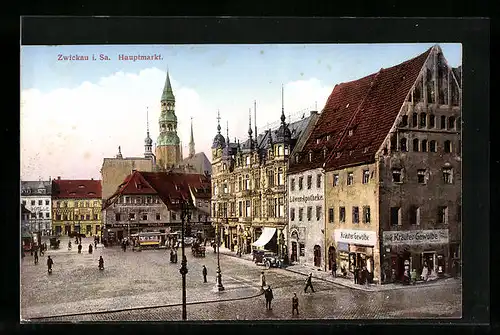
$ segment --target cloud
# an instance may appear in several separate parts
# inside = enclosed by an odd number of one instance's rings
[[[148,68],[136,73],[118,72],[102,78],[97,83],[85,82],[73,89],[59,88],[43,94],[38,88],[21,91],[21,177],[25,180],[60,176],[64,178],[100,178],[100,170],[104,157],[114,157],[120,145],[124,157],[142,157],[144,152],[144,139],[146,135],[146,111],[148,107],[150,135],[155,144],[158,135],[160,110],[160,99],[165,80],[166,73],[156,68]],[[231,140],[237,137],[244,140],[248,137],[248,108],[253,107],[253,101],[243,101],[237,96],[229,96],[223,101],[212,101],[210,87],[201,92],[182,85],[182,80],[171,73],[171,81],[176,99],[176,114],[178,118],[178,130],[183,146],[183,154],[187,156],[191,121],[192,117],[197,152],[204,151],[211,160],[211,144],[216,132],[217,122],[216,118],[217,108],[221,111],[223,135],[226,136],[226,121],[228,121]],[[318,79],[312,78],[285,84],[285,114],[295,114],[301,110],[312,110],[316,101],[320,111],[333,87],[325,87]],[[259,132],[263,131],[263,125],[270,122],[279,122],[281,111],[281,97],[278,89],[272,99],[257,101],[257,117]]]

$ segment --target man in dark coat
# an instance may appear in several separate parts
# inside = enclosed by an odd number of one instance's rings
[[[207,283],[207,270],[205,265],[203,265],[202,273],[203,277],[204,283]]]
[[[82,246],[80,243],[78,246],[78,253],[81,253],[82,247]]]
[[[49,254],[47,261],[48,271],[49,275],[50,274],[52,273],[52,269],[53,261],[50,256]]]
[[[92,244],[89,244],[89,249],[88,250],[89,254],[92,254],[93,250]]]
[[[265,294],[266,304],[266,309],[271,310],[272,310],[271,306],[271,302],[273,298],[273,294],[272,290],[269,285],[268,287],[265,291],[264,296]]]
[[[292,314],[293,316],[295,311],[297,312],[297,316],[299,314],[298,307],[299,303],[298,298],[296,294],[295,292],[294,295],[292,299]]]
[[[333,262],[332,265],[332,274],[335,279],[336,277],[337,267],[337,263],[335,262]]]
[[[38,252],[35,248],[34,255],[34,262],[36,266],[38,263],[39,258],[38,256]]]
[[[308,288],[310,287],[313,293],[315,292],[315,291],[312,285],[312,273],[310,273],[306,281],[306,285],[304,289],[305,294],[306,293]]]
[[[359,268],[356,266],[354,269],[354,284],[358,284],[359,276]]]

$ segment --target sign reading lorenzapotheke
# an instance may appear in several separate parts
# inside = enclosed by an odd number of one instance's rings
[[[449,242],[449,238],[448,229],[441,229],[437,230],[425,230],[403,231],[383,231],[383,239],[384,245],[406,245],[429,244],[445,244]]]
[[[290,203],[297,202],[305,202],[303,203],[318,201],[322,201],[323,199],[323,195],[317,194],[318,195],[302,196],[292,196],[290,199]]]
[[[338,244],[338,242],[358,245],[375,246],[377,239],[376,232],[372,231],[354,230],[338,229],[334,231],[335,240]]]

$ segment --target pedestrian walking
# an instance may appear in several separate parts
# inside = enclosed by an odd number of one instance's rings
[[[38,252],[36,249],[34,252],[34,262],[36,266],[38,263],[39,258],[38,256]]]
[[[266,285],[266,279],[263,271],[262,270],[260,277],[261,286],[262,290],[264,290]]]
[[[89,246],[88,250],[89,254],[92,254],[93,250],[92,244],[89,244]]]
[[[69,252],[72,248],[72,245],[70,240],[68,243],[68,250]]]
[[[298,298],[296,294],[295,292],[294,295],[292,299],[292,314],[293,316],[295,311],[296,311],[298,316],[299,314],[298,306],[299,304]]]
[[[82,247],[82,246],[80,243],[78,246],[78,253],[81,253]]]
[[[306,285],[304,289],[305,294],[306,293],[308,288],[310,287],[313,293],[315,292],[315,291],[312,285],[312,274],[311,272],[306,280]]]
[[[359,268],[356,266],[354,269],[354,273],[353,271],[354,277],[354,284],[358,284],[359,280]]]
[[[268,310],[272,310],[271,303],[271,302],[273,298],[273,294],[272,290],[269,285],[268,287],[265,291],[264,296],[265,294],[266,304],[266,309]]]
[[[50,256],[49,254],[47,261],[48,273],[50,274],[52,273],[52,269],[53,261]]]
[[[205,265],[203,265],[202,273],[203,277],[204,283],[207,283],[207,270]]]
[[[97,239],[95,239],[94,242],[94,247],[97,248]]]
[[[336,278],[337,266],[336,262],[333,262],[332,265],[332,275],[335,279]]]

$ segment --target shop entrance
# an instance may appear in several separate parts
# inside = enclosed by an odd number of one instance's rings
[[[122,240],[123,238],[123,231],[121,230],[119,231],[117,231],[117,236],[118,240]]]
[[[65,235],[68,235],[71,231],[71,229],[69,225],[65,225]]]
[[[330,246],[328,250],[328,258],[329,270],[332,270],[332,266],[335,261],[336,263],[336,250],[334,246]]]
[[[291,247],[291,262],[296,262],[297,260],[297,242],[293,241],[292,240]]]
[[[319,267],[321,266],[321,249],[319,245],[315,245],[313,251],[314,249],[314,266]]]
[[[91,235],[92,233],[91,225],[87,225],[86,228],[86,232],[84,232],[88,235]]]
[[[435,252],[427,252],[422,254],[422,266],[427,265],[429,271],[434,271],[435,259]]]

